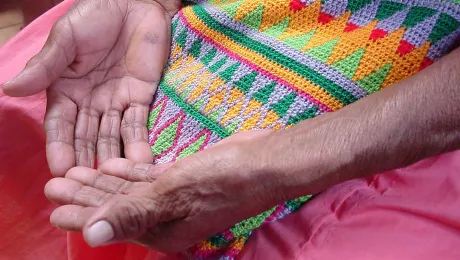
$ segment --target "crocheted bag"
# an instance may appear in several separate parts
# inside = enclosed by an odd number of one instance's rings
[[[197,152],[237,132],[255,129],[286,129],[300,121],[339,109],[417,72],[431,64],[450,51],[459,37],[460,7],[458,1],[402,0],[381,1],[361,0],[215,0],[184,7],[173,19],[172,30],[173,41],[170,58],[150,112],[148,124],[151,149],[155,157],[155,164],[170,162]],[[192,259],[232,259],[239,253],[252,231],[261,225],[284,217],[302,206],[310,197],[306,196],[279,205],[264,213],[239,223],[190,249],[187,254]]]

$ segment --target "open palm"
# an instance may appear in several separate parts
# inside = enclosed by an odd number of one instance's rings
[[[169,53],[170,45],[170,24],[171,16],[178,8],[178,1],[128,0],[79,0],[55,25],[42,51],[29,62],[24,70],[13,80],[4,87],[4,93],[13,96],[25,96],[34,94],[47,89],[48,104],[44,123],[47,139],[47,158],[52,173],[57,176],[61,176],[74,165],[94,167],[96,161],[101,164],[108,159],[121,156],[123,150],[126,158],[140,162],[151,162],[152,156],[149,148],[146,124],[149,106],[152,100]]]

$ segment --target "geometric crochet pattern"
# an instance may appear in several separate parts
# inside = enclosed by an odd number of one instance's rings
[[[200,151],[237,132],[261,129],[286,129],[301,121],[337,110],[414,74],[430,65],[453,49],[460,36],[460,1],[402,0],[213,0],[187,5],[172,20],[172,44],[170,57],[149,115],[149,140],[155,164],[171,162]],[[264,213],[237,224],[196,245],[188,250],[187,255],[192,259],[235,259],[253,230],[264,224],[281,218],[295,211],[311,198],[308,194],[301,198],[283,203]]]

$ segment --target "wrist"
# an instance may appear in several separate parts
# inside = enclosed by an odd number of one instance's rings
[[[268,177],[277,183],[279,195],[285,199],[292,199],[305,195],[318,193],[337,183],[357,177],[358,173],[355,168],[357,164],[362,164],[364,157],[360,155],[367,149],[366,142],[361,138],[351,138],[348,134],[354,124],[358,124],[358,119],[345,114],[336,112],[327,114],[314,119],[308,120],[290,129],[275,132],[266,139],[264,150],[270,151],[262,159],[264,167],[262,171],[270,176]]]

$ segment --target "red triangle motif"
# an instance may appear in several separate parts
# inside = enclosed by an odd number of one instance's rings
[[[421,64],[420,68],[419,69],[420,71],[433,64],[434,62],[434,61],[427,57],[425,57]]]
[[[403,56],[409,53],[415,49],[415,46],[410,43],[409,42],[405,40],[401,40],[400,43],[399,48],[398,46],[397,53],[398,53],[402,56]]]
[[[318,22],[324,24],[326,24],[332,21],[333,19],[334,21],[334,16],[331,15],[323,12],[321,12],[318,18]]]
[[[289,6],[291,10],[295,12],[299,11],[305,7],[307,7],[305,6],[307,5],[299,0],[291,0],[290,4]]]
[[[388,32],[382,29],[378,28],[377,28],[373,30],[369,38],[374,41],[375,41],[386,36],[387,34],[388,36]]]
[[[359,26],[355,24],[351,23],[348,23],[345,29],[344,28],[344,32],[351,32],[359,28]]]

